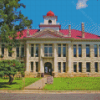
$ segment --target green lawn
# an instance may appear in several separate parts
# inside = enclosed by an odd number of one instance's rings
[[[10,80],[6,79],[0,78],[0,89],[14,90],[18,90],[23,89],[24,85],[24,79],[15,79],[11,85],[9,85],[6,83]],[[41,78],[25,78],[25,86],[31,85],[30,84],[35,82],[36,81],[40,79]]]
[[[46,90],[100,90],[100,77],[78,77],[74,78],[54,78],[54,83],[49,85],[50,84],[46,84],[44,88]]]

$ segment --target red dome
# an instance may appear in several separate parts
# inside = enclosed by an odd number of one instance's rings
[[[47,14],[47,16],[55,16],[53,12],[50,10]]]

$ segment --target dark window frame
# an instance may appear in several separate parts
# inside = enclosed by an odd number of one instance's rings
[[[34,57],[34,44],[31,44],[31,57]]]
[[[82,62],[79,62],[79,72],[82,72]]]
[[[1,55],[4,56],[4,52],[5,46],[3,43],[1,46]]]
[[[66,57],[66,44],[63,44],[63,57]]]
[[[82,57],[82,45],[79,44],[78,47],[78,56],[81,57]],[[80,54],[80,50],[81,48],[81,52]]]
[[[19,57],[19,46],[17,46],[16,49],[16,57]]]
[[[31,62],[31,72],[33,72],[33,68],[34,62]]]
[[[58,44],[58,57],[61,57],[61,44]]]
[[[90,57],[90,45],[86,45],[86,57]],[[89,49],[89,54],[88,52]]]
[[[24,43],[23,45],[22,43],[21,48],[21,57],[24,57],[25,53]]]
[[[61,62],[58,62],[58,73],[61,73]]]
[[[44,56],[47,57],[52,57],[53,55],[53,48],[52,44],[45,44],[44,47]],[[50,49],[51,49],[51,50],[50,51]]]
[[[98,62],[95,62],[95,72],[98,72]]]
[[[91,63],[90,62],[86,62],[86,72],[90,72],[90,67],[91,69],[90,65]],[[88,65],[89,65],[89,66],[88,67]]]
[[[98,57],[98,45],[96,43],[94,46],[94,57]],[[95,46],[96,46],[96,47],[95,48]]]
[[[35,57],[39,57],[39,44],[36,44],[36,49],[35,47],[36,50]]]
[[[39,70],[38,68],[39,68],[38,65],[39,67],[39,63],[37,61],[36,63],[36,72],[40,71]]]
[[[74,62],[73,65],[73,72],[77,72],[77,62]]]
[[[66,62],[63,62],[63,72],[66,72]]]
[[[77,57],[77,49],[76,45],[73,45],[73,57]],[[76,51],[76,52],[75,53],[75,51]]]

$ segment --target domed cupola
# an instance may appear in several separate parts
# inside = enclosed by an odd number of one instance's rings
[[[55,16],[55,14],[50,10],[47,14],[47,16]]]
[[[51,10],[48,12],[47,13],[44,17],[43,15],[44,21],[44,23],[40,23],[39,28],[40,26],[40,31],[46,29],[53,29],[57,31],[59,31],[59,30],[61,27],[61,25],[55,21],[57,21],[57,16],[55,16],[55,15]]]

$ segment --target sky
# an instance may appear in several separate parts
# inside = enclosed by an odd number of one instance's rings
[[[58,16],[57,24],[58,23],[62,24],[61,25],[61,29],[68,29],[68,25],[70,24],[72,29],[81,30],[81,23],[84,22],[85,28],[85,32],[94,33],[92,34],[100,35],[100,0],[21,0],[20,2],[24,4],[25,6],[26,4],[26,8],[24,9],[25,8],[20,8],[21,12],[22,10],[22,14],[23,14],[33,21],[32,28],[33,29],[39,29],[39,24],[44,22],[43,17],[43,15],[46,15],[49,10],[53,11],[56,16]]]

